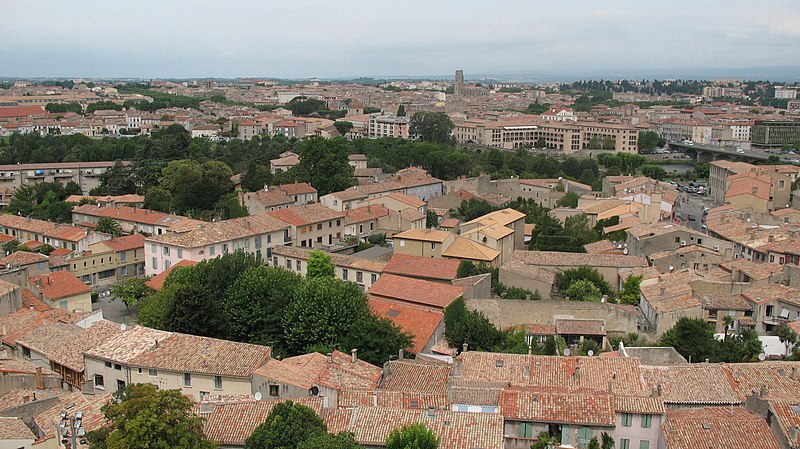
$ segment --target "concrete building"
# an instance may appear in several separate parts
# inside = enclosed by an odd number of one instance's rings
[[[128,236],[114,238],[89,245],[88,250],[67,258],[68,271],[85,283],[95,289],[122,283],[131,278],[145,276],[145,260],[144,237],[141,233]]]
[[[344,234],[344,228],[345,214],[331,209],[319,203],[316,203],[269,212],[267,214],[289,224],[289,241],[295,246],[314,248],[325,248],[339,244]]]
[[[465,96],[465,87],[463,70],[455,70],[454,96]]]
[[[442,257],[444,252],[453,242],[456,236],[450,232],[428,229],[417,229],[398,233],[393,236],[393,246],[395,253],[414,256],[429,257]]]
[[[784,145],[800,141],[800,121],[768,121],[756,120],[752,129],[752,146],[755,148],[780,148]]]
[[[326,253],[331,259],[334,264],[336,277],[345,281],[355,282],[362,290],[367,290],[378,280],[382,273],[386,263],[334,253]],[[289,270],[305,276],[307,272],[307,261],[312,250],[308,248],[288,246],[273,247],[271,265]]]
[[[99,186],[101,176],[105,171],[114,166],[116,162],[110,161],[108,162],[83,162],[0,165],[0,188],[7,188],[13,190],[21,186],[35,184],[43,182],[58,182],[65,184],[71,181],[79,185],[84,194],[88,194],[94,188]],[[124,161],[124,166],[131,163]]]
[[[91,288],[86,285],[73,275],[66,271],[55,271],[57,272],[30,277],[28,280],[28,286],[37,296],[41,300],[55,308],[60,308],[81,313],[86,313],[91,312],[92,308],[91,301]]]
[[[398,138],[409,139],[409,119],[406,117],[399,117],[391,115],[384,115],[377,113],[370,115],[368,125],[368,137],[373,139],[386,137],[393,138]]]

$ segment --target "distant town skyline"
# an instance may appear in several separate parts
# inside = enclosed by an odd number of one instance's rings
[[[637,78],[670,71],[708,73],[709,77],[757,71],[769,78],[771,67],[784,67],[778,77],[797,81],[800,72],[784,68],[800,61],[800,10],[792,0],[770,1],[768,7],[744,0],[692,2],[682,0],[654,5],[627,0],[602,3],[581,1],[547,4],[505,0],[488,5],[454,1],[428,2],[414,0],[400,4],[331,2],[301,0],[289,3],[182,1],[101,2],[93,0],[76,4],[44,0],[21,2],[0,0],[0,76],[39,77],[120,77],[161,78],[248,77],[307,78],[442,76],[463,68],[467,80],[481,74],[517,74],[521,77],[589,77],[593,74]]]

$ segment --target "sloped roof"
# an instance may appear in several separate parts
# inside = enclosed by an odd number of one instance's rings
[[[451,281],[457,277],[457,273],[460,262],[453,260],[442,258],[434,258],[417,256],[400,254],[394,254],[384,268],[384,273],[394,274],[402,276]]]
[[[384,274],[373,284],[367,293],[379,297],[443,309],[464,293],[464,287],[450,285],[389,274]]]
[[[669,410],[662,426],[662,436],[667,447],[671,449],[694,449],[708,446],[709,442],[713,442],[714,449],[772,449],[781,447],[765,419],[742,408],[719,408],[707,407],[698,408]]]

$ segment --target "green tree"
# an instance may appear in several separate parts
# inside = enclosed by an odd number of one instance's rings
[[[798,337],[796,333],[790,328],[786,324],[782,324],[775,330],[774,334],[779,337],[780,342],[785,346],[786,350],[785,354],[788,358],[789,354],[789,348],[794,345],[798,343]]]
[[[606,432],[602,432],[601,437],[601,449],[614,449],[615,445],[615,443],[613,437]]]
[[[405,107],[403,104],[400,104],[397,111],[396,116],[401,117],[406,116],[406,112]]]
[[[458,298],[445,308],[444,314],[445,330],[445,337],[450,345],[460,350],[463,343],[467,343],[472,350],[485,351],[497,350],[502,344],[505,338],[502,332],[495,327],[481,312],[469,310],[463,298]]]
[[[597,438],[598,437],[592,437],[588,445],[588,449],[601,449],[600,444]]]
[[[756,362],[759,354],[763,352],[763,346],[756,332],[750,329],[745,329],[738,335],[734,335],[721,341],[716,341],[717,347],[715,353],[710,361],[717,362],[735,363]]]
[[[569,298],[570,300],[598,302],[601,300],[602,294],[599,288],[589,280],[581,279],[570,284],[568,288],[561,293],[565,298]]]
[[[348,157],[350,153],[347,141],[343,138],[326,139],[317,137],[313,137],[303,141],[300,146],[300,163],[290,170],[299,182],[308,182],[318,190],[319,197],[330,193],[344,190],[354,185],[356,181],[353,175],[353,167],[349,165]]]
[[[548,432],[540,432],[535,443],[530,447],[533,449],[552,449],[560,444],[560,439],[550,435]]]
[[[426,215],[426,228],[433,229],[438,228],[439,221],[438,216],[435,212],[431,210],[427,210]]]
[[[203,435],[202,423],[203,419],[192,413],[193,403],[178,390],[161,390],[150,384],[137,384],[128,386],[123,390],[115,394],[114,399],[101,408],[110,424],[105,446],[109,449],[212,449],[218,446]]]
[[[700,163],[694,166],[693,172],[696,178],[701,179],[708,179],[710,171],[710,163]]]
[[[575,208],[578,206],[579,196],[576,192],[567,192],[563,197],[558,200],[557,205],[560,207],[564,207]]]
[[[122,110],[122,105],[115,103],[111,101],[100,101],[98,102],[90,103],[86,108],[86,114],[88,115],[93,113],[99,110],[113,110],[118,111]]]
[[[154,290],[147,285],[146,286],[147,278],[132,278],[121,284],[114,285],[111,290],[112,296],[116,299],[120,299],[125,305],[130,314],[130,308],[137,305],[154,292]]]
[[[6,208],[6,212],[12,214],[22,216],[30,216],[33,212],[38,202],[35,186],[29,185],[24,185],[15,189],[14,193]]]
[[[313,99],[303,96],[299,96],[294,98],[287,104],[287,108],[291,110],[294,116],[308,116],[326,108],[326,103],[321,100]]]
[[[452,140],[451,133],[454,127],[453,123],[447,114],[440,112],[434,112],[422,111],[414,114],[410,120],[409,129],[410,135],[418,136],[420,140],[439,143],[450,143]]]
[[[592,137],[588,143],[586,148],[589,149],[598,150],[596,149],[601,149],[601,141],[596,137]]]
[[[565,291],[575,282],[582,280],[587,280],[594,284],[604,295],[611,295],[613,292],[612,287],[598,271],[597,269],[584,266],[566,270],[556,275],[556,283],[560,291]]]
[[[641,275],[630,275],[625,281],[619,295],[619,299],[620,303],[639,306],[641,294],[640,287],[643,276]]]
[[[652,131],[641,131],[639,135],[638,143],[638,147],[640,151],[653,151],[656,147],[663,146],[665,142],[656,132]]]
[[[357,443],[352,433],[346,432],[340,432],[342,433],[334,434],[326,433],[313,436],[302,442],[297,445],[297,449],[363,449],[365,448]]]
[[[429,429],[423,423],[416,423],[397,428],[391,431],[386,440],[387,449],[438,449],[441,440]]]
[[[344,136],[348,132],[354,127],[353,123],[348,121],[335,121],[334,126],[340,134]]]
[[[155,186],[148,189],[145,195],[144,208],[164,212],[168,212],[171,210],[172,194],[167,190],[162,187]]]
[[[564,224],[564,235],[569,236],[575,239],[577,244],[581,246],[598,241],[600,237],[596,231],[590,227],[588,216],[582,213],[577,215],[571,216],[566,218]]]
[[[642,174],[650,178],[658,180],[662,180],[666,177],[667,173],[663,168],[656,165],[649,164],[641,167]]]
[[[486,201],[475,197],[462,202],[457,211],[464,221],[469,221],[497,210],[498,209]]]
[[[308,440],[325,434],[327,429],[325,424],[315,411],[301,404],[290,401],[277,403],[264,422],[257,427],[245,442],[244,449],[294,449]]]
[[[673,346],[682,356],[695,363],[710,359],[715,355],[717,341],[714,336],[714,325],[698,318],[687,318],[685,317],[678,320],[676,324],[662,335],[660,343],[665,346]]]
[[[109,217],[100,217],[95,227],[95,231],[97,232],[109,234],[115,237],[121,236],[123,232],[122,228],[119,222]]]
[[[318,250],[310,252],[307,264],[307,278],[335,278],[335,266],[332,261],[330,256],[321,251]]]
[[[141,325],[162,330],[168,330],[167,322],[167,318],[173,299],[179,290],[183,288],[183,284],[177,284],[167,285],[165,282],[165,286],[160,290],[145,298],[140,302],[137,321]],[[170,274],[168,278],[180,270],[187,269],[187,267],[176,267]]]

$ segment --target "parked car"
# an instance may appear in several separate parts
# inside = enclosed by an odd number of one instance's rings
[[[688,214],[688,221],[696,221],[696,218],[694,214]]]

